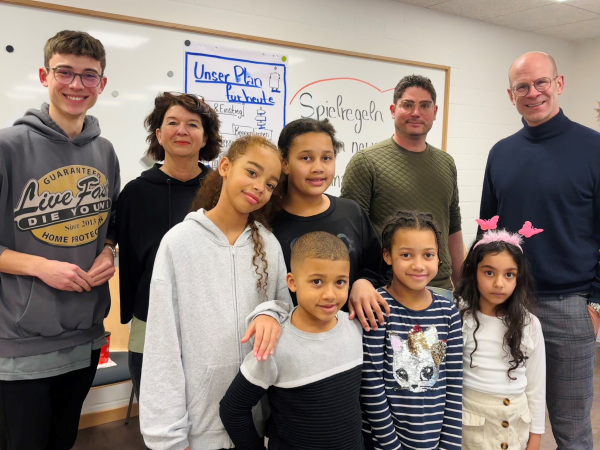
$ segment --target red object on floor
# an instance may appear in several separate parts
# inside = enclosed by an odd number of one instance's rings
[[[103,347],[102,345],[101,352],[99,362],[99,364],[104,364],[108,362],[109,360],[109,356],[110,336],[111,334],[108,330],[105,334],[105,335],[107,342]]]

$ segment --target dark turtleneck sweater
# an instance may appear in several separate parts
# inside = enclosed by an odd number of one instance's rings
[[[122,191],[118,199],[117,210],[117,226],[119,249],[119,270],[121,322],[128,323],[133,316],[145,322],[147,318],[150,284],[154,262],[162,237],[175,225],[183,221],[188,212],[199,187],[210,170],[199,163],[202,172],[193,179],[183,182],[169,176],[161,170],[162,164],[156,164],[136,179],[128,183]]]
[[[526,221],[531,221],[534,227],[544,229],[542,233],[524,239],[523,250],[529,261],[539,294],[559,295],[600,289],[599,273],[600,223],[600,133],[569,120],[560,109],[558,114],[543,124],[531,128],[523,119],[524,127],[516,133],[498,142],[489,153],[486,169],[481,202],[480,217],[486,219],[499,215],[498,227],[516,233]]]

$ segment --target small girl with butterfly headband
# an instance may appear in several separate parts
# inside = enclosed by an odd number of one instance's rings
[[[483,230],[487,230],[480,239],[473,244],[463,264],[462,279],[454,293],[463,323],[464,352],[463,357],[464,376],[463,387],[463,450],[487,448],[538,450],[545,425],[545,348],[540,322],[530,311],[534,299],[533,282],[526,258],[521,247],[522,236],[530,237],[543,231],[526,222],[518,234],[496,229],[497,220],[497,216],[489,220],[477,220]]]

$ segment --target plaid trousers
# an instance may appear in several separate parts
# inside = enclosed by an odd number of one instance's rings
[[[540,296],[536,314],[541,323],[544,336],[546,352],[546,400],[553,434],[559,450],[593,450],[593,438],[590,415],[593,401],[593,378],[596,348],[596,339],[592,323],[587,310],[588,292],[553,296]]]

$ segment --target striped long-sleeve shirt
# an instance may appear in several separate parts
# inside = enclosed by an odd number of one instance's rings
[[[430,307],[420,311],[409,310],[403,306],[383,288],[377,291],[388,301],[391,313],[384,326],[364,333],[363,338],[364,359],[361,392],[361,400],[363,412],[363,428],[367,448],[390,450],[407,449],[461,449],[462,405],[462,334],[459,314],[452,302],[434,293]]]

